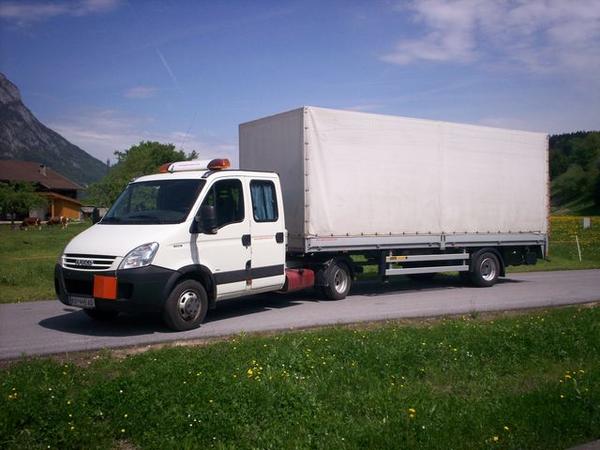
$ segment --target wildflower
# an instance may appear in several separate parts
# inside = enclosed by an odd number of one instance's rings
[[[121,431],[121,433],[125,433],[125,429],[123,428],[119,431]]]
[[[508,432],[509,431],[510,431],[509,427],[505,425],[503,428],[504,428],[504,430]]]
[[[499,441],[499,437],[497,436],[493,436],[493,438],[492,438],[494,442],[498,442]]]

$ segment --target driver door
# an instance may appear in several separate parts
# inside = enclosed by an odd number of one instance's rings
[[[251,252],[250,241],[250,222],[245,213],[245,201],[243,185],[240,179],[219,179],[209,187],[201,205],[215,206],[216,212],[218,229],[216,234],[207,234],[199,233],[196,239],[199,262],[212,272],[216,285],[217,299],[232,297],[242,295],[249,289],[250,283]]]

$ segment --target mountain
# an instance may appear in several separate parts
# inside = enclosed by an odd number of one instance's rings
[[[41,123],[23,103],[18,88],[0,72],[0,159],[11,159],[38,162],[46,165],[70,179],[83,185],[99,180],[108,172],[105,164],[84,151]]]

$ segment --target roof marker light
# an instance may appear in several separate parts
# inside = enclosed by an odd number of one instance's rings
[[[170,162],[163,164],[158,168],[159,173],[166,173],[171,171],[170,168],[174,163]]]
[[[227,159],[214,159],[212,160],[196,160],[172,162],[166,163],[162,165],[158,168],[159,173],[167,173],[202,170],[220,170],[230,168],[230,161]]]
[[[214,159],[210,161],[207,167],[210,170],[220,170],[227,169],[230,167],[230,163],[229,159],[224,158],[222,159]]]

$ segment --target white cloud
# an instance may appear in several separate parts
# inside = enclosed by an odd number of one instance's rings
[[[36,2],[6,2],[0,3],[0,18],[22,24],[41,21],[51,19],[60,16],[76,16],[76,17],[108,12],[118,7],[121,0],[81,0],[77,1],[50,2],[48,1]]]
[[[124,96],[128,98],[137,99],[144,99],[153,97],[157,91],[157,87],[147,86],[135,86],[125,91]]]
[[[141,141],[155,141],[174,144],[178,150],[183,150],[188,153],[195,150],[203,160],[219,157],[228,157],[234,165],[237,164],[237,146],[232,139],[209,136],[200,136],[179,130],[156,131],[156,124],[153,119],[129,116],[115,110],[102,110],[89,112],[48,124],[50,128],[56,131],[72,142],[102,161],[109,159],[114,162],[114,151],[127,149]]]
[[[516,67],[532,72],[560,72],[575,71],[582,74],[589,71],[591,76],[595,76],[600,68],[600,2],[596,0],[515,0],[511,1],[497,0],[417,0],[403,4],[396,9],[407,16],[422,30],[420,37],[403,39],[396,43],[394,50],[380,57],[383,61],[403,65],[420,62],[459,63],[483,62],[492,65]]]

